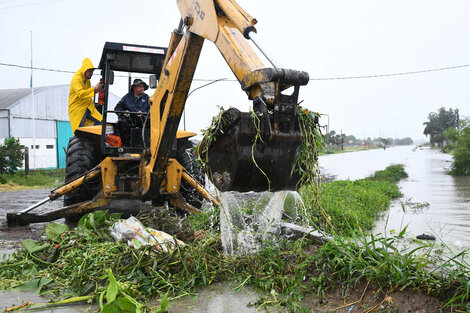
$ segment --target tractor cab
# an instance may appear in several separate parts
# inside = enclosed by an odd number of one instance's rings
[[[110,85],[113,85],[116,72],[122,72],[122,77],[128,77],[128,86],[127,90],[122,90],[121,97],[127,93],[130,89],[133,78],[139,78],[148,82],[150,88],[156,88],[158,81],[166,56],[167,48],[161,47],[119,43],[111,42],[106,42],[104,46],[102,54],[98,68],[101,70],[101,74],[104,84],[102,89],[95,98],[99,109],[103,115],[102,125],[96,126],[81,127],[77,129],[78,135],[92,137],[96,141],[99,135],[99,148],[102,155],[118,155],[124,153],[139,153],[144,149],[149,148],[150,142],[150,117],[148,112],[141,113],[133,112],[120,112],[109,106],[109,93]],[[121,140],[123,130],[118,128],[118,123],[111,121],[116,121],[118,116],[125,114],[131,120],[139,120],[139,126],[126,129],[126,143]]]

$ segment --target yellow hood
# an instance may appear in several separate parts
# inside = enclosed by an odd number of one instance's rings
[[[86,70],[90,69],[94,69],[94,67],[90,59],[86,58],[84,58],[81,68],[78,71],[83,77],[86,71]]]

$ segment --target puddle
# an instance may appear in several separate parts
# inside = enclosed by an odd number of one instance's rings
[[[258,298],[256,293],[246,288],[243,288],[237,291],[233,291],[235,287],[230,286],[229,283],[223,282],[225,283],[215,283],[208,286],[197,291],[197,295],[193,296],[189,296],[170,302],[169,312],[174,313],[235,313],[244,312],[248,313],[253,312],[265,312],[265,310],[261,310],[257,311],[257,306],[249,306],[250,303],[254,303]],[[270,308],[270,312],[277,312],[277,311]]]

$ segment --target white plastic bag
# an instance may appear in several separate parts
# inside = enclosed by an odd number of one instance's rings
[[[164,232],[149,228],[144,227],[140,221],[134,217],[131,217],[126,220],[117,222],[110,227],[110,235],[117,241],[125,241],[130,247],[138,249],[143,246],[152,245],[157,251],[161,251],[166,253],[174,251],[177,246],[184,247],[185,243]]]

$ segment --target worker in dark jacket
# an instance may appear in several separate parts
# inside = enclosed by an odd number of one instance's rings
[[[149,96],[144,91],[148,89],[148,85],[141,79],[135,79],[132,84],[130,90],[117,104],[114,111],[145,113],[148,113],[150,109]],[[118,113],[118,127],[123,145],[128,147],[130,144],[130,129],[136,127],[143,127],[143,124],[147,117],[147,115],[136,114]],[[150,124],[148,120],[146,127]]]

